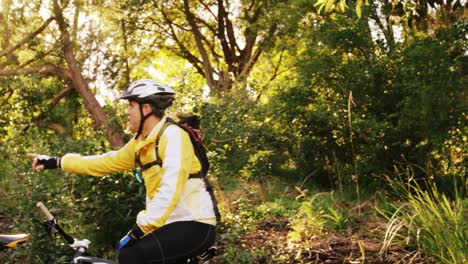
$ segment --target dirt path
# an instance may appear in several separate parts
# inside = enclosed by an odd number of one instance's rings
[[[12,219],[4,215],[1,215],[0,213],[0,233],[4,233],[8,232],[11,228],[12,223]]]

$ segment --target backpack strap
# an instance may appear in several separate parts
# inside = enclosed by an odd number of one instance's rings
[[[135,158],[143,172],[153,166],[157,165],[162,167],[162,161],[158,153],[159,145],[159,141],[161,136],[166,128],[170,125],[176,125],[188,133],[195,153],[201,165],[201,170],[197,173],[189,175],[189,179],[202,179],[205,185],[206,190],[209,194],[213,204],[213,208],[216,218],[218,224],[221,223],[221,215],[218,208],[217,201],[215,197],[213,189],[206,176],[210,166],[208,159],[206,155],[206,151],[204,147],[201,143],[199,135],[195,135],[190,129],[183,125],[182,125],[168,117],[165,123],[158,133],[155,142],[155,152],[156,160],[152,162],[142,165],[138,154]]]
[[[135,156],[135,161],[138,162],[142,172],[150,168],[155,165],[162,166],[162,161],[159,156],[158,153],[158,147],[160,138],[164,131],[170,124],[169,122],[166,122],[160,130],[156,138],[155,142],[156,160],[143,165],[139,157],[140,156],[139,153]]]

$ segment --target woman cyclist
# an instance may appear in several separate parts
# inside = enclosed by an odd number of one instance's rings
[[[76,154],[67,154],[60,158],[33,154],[33,170],[53,169],[60,168],[67,172],[97,176],[103,176],[124,170],[133,169],[135,174],[144,182],[146,193],[146,208],[137,214],[135,226],[121,239],[119,247],[119,263],[176,263],[204,251],[214,244],[216,219],[212,200],[202,179],[190,176],[200,172],[201,165],[195,154],[189,135],[177,125],[164,126],[167,121],[165,109],[172,105],[175,93],[173,89],[149,79],[143,79],[131,83],[119,99],[128,100],[129,104],[126,113],[131,131],[137,135],[118,151],[111,151],[102,155],[84,156]]]

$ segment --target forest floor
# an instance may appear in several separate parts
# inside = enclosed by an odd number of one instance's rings
[[[9,230],[9,226],[11,225],[11,219],[10,219],[3,215],[0,215],[0,233],[5,232],[8,230]]]
[[[236,241],[236,245],[229,244],[229,247],[234,247],[239,249],[239,251],[254,251],[261,248],[265,252],[271,252],[275,259],[266,256],[255,260],[253,263],[436,263],[418,256],[413,256],[411,250],[403,247],[399,248],[393,247],[385,254],[380,253],[383,243],[387,223],[382,220],[369,219],[354,222],[350,228],[343,232],[328,232],[320,236],[315,236],[308,239],[307,243],[301,242],[300,244],[288,243],[288,234],[291,230],[286,218],[277,217],[261,221],[255,230],[246,233],[239,236]],[[226,249],[226,244],[222,239],[218,239],[218,254],[210,263],[217,264],[226,263],[222,257]],[[8,232],[13,225],[13,219],[4,215],[0,215],[0,233]]]
[[[11,218],[5,215],[0,214],[0,234],[11,234],[11,232],[9,232],[13,226],[13,222]],[[6,251],[0,251],[0,261],[7,258],[6,255],[6,254],[10,254]]]
[[[385,254],[381,254],[387,223],[384,219],[363,220],[354,222],[350,228],[343,232],[330,231],[322,235],[310,237],[307,242],[295,243],[288,243],[288,234],[291,230],[289,227],[287,219],[277,218],[262,221],[254,232],[252,231],[238,237],[237,243],[236,247],[247,251],[261,248],[265,251],[271,253],[271,255],[256,260],[252,263],[351,263],[376,263],[380,264],[401,263],[434,263],[436,262],[418,255],[414,255],[414,251],[403,246],[390,248]],[[219,255],[223,255],[225,247],[222,241],[219,244]],[[217,257],[212,263],[225,263],[221,257]]]
[[[426,263],[431,264],[436,262],[415,253],[415,249],[408,248],[404,245],[391,247],[387,252],[381,254],[388,223],[387,219],[376,217],[353,217],[353,221],[346,225],[346,229],[339,232],[332,229],[311,237],[303,237],[302,241],[294,243],[290,242],[288,235],[292,231],[290,220],[285,216],[269,216],[255,223],[255,227],[245,232],[238,233],[233,240],[223,237],[222,229],[218,237],[218,255],[209,263],[216,264],[228,263],[223,256],[233,250],[240,254],[245,253],[249,256],[242,263],[262,264],[277,263],[285,264],[290,263],[374,263],[382,264],[401,263]],[[12,217],[0,213],[0,233],[8,234],[15,225]],[[0,260],[3,254],[11,254],[7,252],[0,253]],[[230,230],[230,226],[226,226],[226,230]]]

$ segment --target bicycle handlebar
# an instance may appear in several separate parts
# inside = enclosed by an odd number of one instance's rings
[[[45,216],[46,216],[47,220],[51,221],[55,218],[54,217],[50,212],[45,206],[42,202],[38,202],[37,205],[38,208],[42,211]]]
[[[62,229],[55,218],[45,206],[42,202],[38,202],[36,205],[42,212],[46,217],[47,219],[47,227],[53,229],[57,230],[60,235],[70,244],[73,244],[75,240],[68,234]]]
[[[46,221],[42,224],[46,229],[50,236],[54,230],[58,232],[70,245],[70,246],[76,250],[76,251],[72,259],[71,264],[84,263],[107,264],[113,264],[113,262],[107,260],[89,256],[85,256],[90,241],[86,239],[82,240],[76,240],[64,231],[59,224],[56,219],[45,206],[42,202],[37,202],[36,206],[39,208],[46,217]]]
[[[106,260],[98,258],[85,256],[86,257],[82,257],[86,251],[90,242],[87,239],[78,241],[74,239],[62,229],[54,216],[50,212],[42,202],[37,202],[36,206],[39,208],[46,217],[47,221],[43,223],[43,224],[50,233],[54,229],[74,248],[76,249],[76,252],[71,263],[94,263],[113,264],[113,262]],[[195,259],[199,260],[204,261],[211,259],[216,253],[216,247],[210,247],[208,250],[197,257],[189,257],[188,260],[192,261]],[[81,262],[80,258],[89,261],[87,262]],[[199,263],[197,262],[186,262],[189,263]]]

